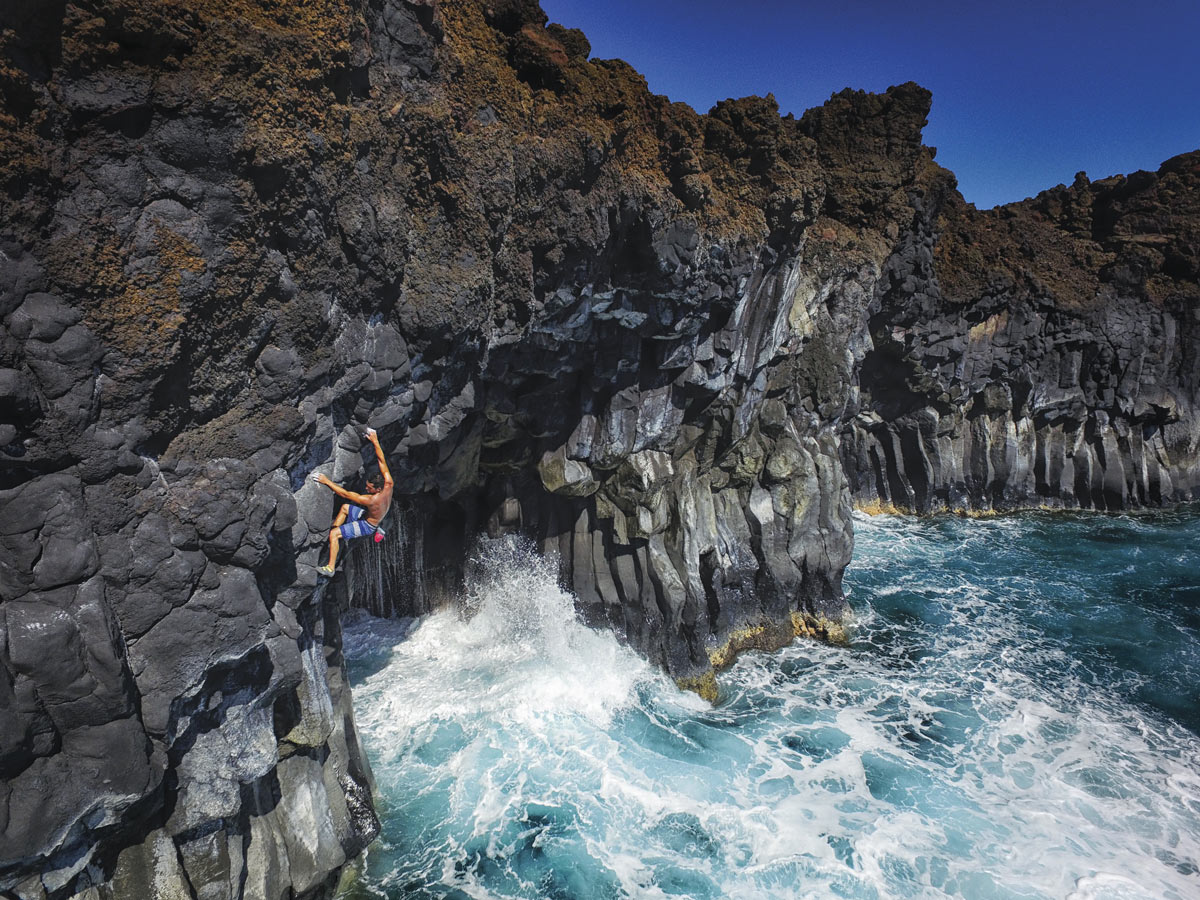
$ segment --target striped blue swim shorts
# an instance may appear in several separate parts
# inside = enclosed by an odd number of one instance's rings
[[[342,538],[349,540],[355,538],[371,535],[376,532],[376,527],[368,522],[364,517],[366,511],[361,507],[349,503],[348,520],[338,528]]]

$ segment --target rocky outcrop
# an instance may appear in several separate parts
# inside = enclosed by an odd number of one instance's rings
[[[841,434],[842,456],[857,502],[920,511],[943,509],[1010,509],[1034,506],[1124,509],[1200,498],[1200,356],[1200,152],[1169,159],[1156,173],[1143,172],[1090,183],[1085,176],[1017,204],[982,213],[965,204],[947,182],[916,207],[915,223],[887,265],[886,285],[870,320],[872,346],[859,372],[858,412]]]
[[[0,601],[0,891],[20,897],[324,897],[343,863],[374,837],[369,767],[353,730],[336,613],[349,604],[406,615],[452,600],[478,534],[523,533],[556,559],[582,610],[702,693],[739,650],[839,632],[853,499],[923,508],[1027,502],[1045,482],[1063,502],[1094,501],[1120,465],[1127,502],[1167,502],[1195,489],[1195,166],[1184,158],[1156,176],[1056,190],[1012,212],[978,213],[963,204],[919,137],[931,97],[913,84],[876,95],[847,91],[796,121],[767,97],[722,102],[705,116],[653,94],[625,63],[589,59],[586,39],[524,1],[314,0],[310,3],[86,1],[22,6],[0,34]],[[365,461],[358,425],[379,429],[398,484],[385,542],[355,548],[332,583],[315,576],[334,501],[307,474],[353,482]],[[1172,346],[1159,365],[1138,348]],[[1013,263],[1030,233],[1029,265]]]
[[[378,830],[370,802],[370,770],[352,727],[350,697],[341,669],[337,617],[311,586],[275,590],[298,510],[286,480],[231,458],[212,462],[184,483],[168,480],[151,460],[139,457],[97,484],[89,484],[75,465],[0,493],[3,565],[2,647],[4,815],[2,884],[12,897],[87,895],[109,897],[276,896],[281,883],[301,894],[320,894],[341,865],[360,851]]]

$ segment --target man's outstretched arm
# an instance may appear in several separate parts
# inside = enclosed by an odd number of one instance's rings
[[[372,443],[380,469],[386,484],[392,484],[393,480],[382,450],[376,430],[372,428],[366,428],[366,437]]]
[[[315,472],[310,475],[311,480],[329,487],[335,494],[356,504],[364,506],[369,502],[370,498],[367,496],[347,490],[338,485],[324,475]]]

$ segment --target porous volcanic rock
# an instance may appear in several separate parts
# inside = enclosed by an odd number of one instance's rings
[[[855,414],[841,434],[842,455],[856,502],[924,512],[941,509],[1001,510],[1037,506],[1117,510],[1200,498],[1200,202],[1200,151],[1168,159],[1159,170],[1089,182],[1085,175],[1026,201],[980,213],[952,190],[930,191],[887,269],[885,286],[870,321],[872,348],[860,368]]]
[[[355,730],[341,652],[339,609],[410,615],[453,600],[475,540],[519,533],[556,558],[582,612],[703,693],[739,649],[776,647],[800,633],[836,636],[846,609],[839,582],[851,553],[853,500],[907,507],[1162,503],[1196,494],[1196,158],[1174,159],[1159,173],[1057,189],[1019,206],[982,214],[965,205],[920,138],[931,96],[912,83],[875,95],[847,90],[797,121],[768,97],[725,101],[704,115],[655,95],[626,63],[593,59],[581,33],[551,24],[532,0],[288,0],[82,0],[3,6],[0,61],[0,892],[20,898],[321,897],[376,832],[369,768]],[[384,544],[355,547],[332,583],[316,577],[334,498],[306,478],[314,470],[353,484],[368,457],[358,429],[378,428],[398,484]]]

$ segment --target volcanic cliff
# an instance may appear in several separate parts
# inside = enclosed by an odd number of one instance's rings
[[[582,33],[551,24],[533,0],[88,0],[0,4],[0,895],[14,897],[323,897],[378,829],[342,664],[338,611],[350,605],[409,615],[452,601],[476,539],[518,533],[555,558],[586,619],[609,628],[689,686],[711,695],[714,671],[743,649],[841,633],[853,503],[921,511],[1049,505],[1118,508],[1194,499],[1200,489],[1197,418],[1200,302],[1200,153],[1174,158],[1156,172],[1056,188],[1024,203],[983,213],[965,204],[920,138],[931,96],[912,83],[875,95],[847,90],[796,120],[767,97],[725,101],[704,115],[655,95],[626,63],[593,59]],[[315,469],[352,483],[363,467],[362,425],[378,428],[398,483],[385,543],[355,549],[331,583],[316,576],[334,498],[305,477]]]

